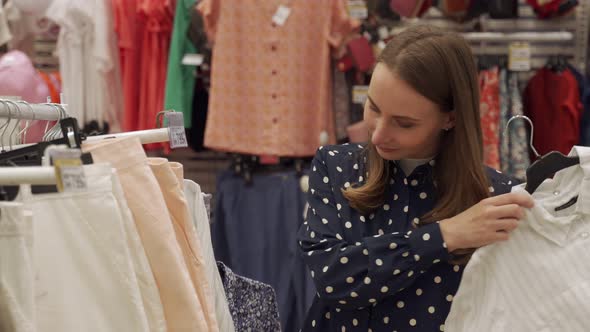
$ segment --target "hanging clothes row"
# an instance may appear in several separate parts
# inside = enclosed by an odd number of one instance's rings
[[[184,178],[183,166],[163,158],[147,158],[138,136],[127,134],[107,140],[96,137],[82,142],[81,151],[91,155],[93,163],[80,166],[78,176],[84,184],[63,191],[38,194],[28,183],[39,177],[28,177],[21,183],[16,200],[0,202],[0,244],[2,292],[0,296],[0,330],[5,331],[200,331],[280,331],[276,300],[272,287],[235,274],[221,263],[215,261],[209,230],[209,220],[203,194],[198,184]],[[18,149],[0,155],[0,161],[10,154],[10,167],[0,167],[0,186],[5,180],[13,184],[15,173],[28,168],[19,166]],[[52,167],[38,167],[39,172],[56,178]],[[81,139],[75,126],[71,129],[78,143]]]
[[[517,115],[523,115],[522,99],[518,81],[518,73],[506,70],[506,61],[498,59],[498,64],[486,62],[480,58],[480,70],[479,74],[480,90],[480,109],[484,148],[484,163],[493,168],[520,179],[524,179],[526,170],[530,163],[527,146],[528,142],[526,129],[523,123],[519,122],[515,123],[507,130],[506,125],[510,118]]]

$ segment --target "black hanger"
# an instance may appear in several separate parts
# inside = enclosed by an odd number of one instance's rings
[[[41,165],[43,155],[46,148],[51,145],[64,144],[72,148],[80,148],[83,139],[85,139],[78,126],[77,120],[74,118],[65,118],[59,121],[64,138],[62,138],[46,142],[40,142],[34,145],[1,153],[0,154],[0,166],[3,165],[16,164],[20,166],[33,165]],[[82,154],[82,160],[84,164],[92,164],[92,159],[90,154]],[[69,138],[74,138],[72,143]]]
[[[543,181],[551,177],[560,170],[576,165],[580,163],[580,157],[568,157],[557,151],[553,151],[543,156],[533,163],[526,171],[527,182],[525,189],[528,192],[532,194],[540,185]]]

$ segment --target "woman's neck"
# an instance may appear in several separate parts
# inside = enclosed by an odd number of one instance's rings
[[[407,176],[409,175],[418,167],[429,162],[433,158],[428,158],[424,159],[402,159],[397,162]]]

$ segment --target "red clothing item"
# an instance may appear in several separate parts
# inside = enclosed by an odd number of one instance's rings
[[[552,151],[558,151],[564,154],[568,154],[573,146],[579,143],[579,126],[583,109],[580,99],[577,80],[568,68],[560,73],[544,68],[538,71],[529,82],[525,90],[523,98],[525,114],[530,117],[534,125],[533,145],[542,156]]]
[[[139,53],[141,45],[141,37],[140,33],[143,27],[143,23],[137,13],[137,0],[112,0],[112,4],[115,28],[118,39],[124,100],[124,114],[122,127],[124,131],[131,131],[139,129],[139,98],[140,60]]]
[[[480,94],[480,105],[481,123],[483,135],[484,155],[484,163],[490,167],[496,169],[500,169],[500,156],[499,152],[500,140],[499,131],[500,107],[499,74],[498,66],[491,69],[479,72]]]

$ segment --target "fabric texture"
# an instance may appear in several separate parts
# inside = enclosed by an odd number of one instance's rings
[[[272,287],[266,284],[237,275],[229,268],[219,261],[218,267],[229,303],[229,307],[234,321],[237,332],[255,331],[266,332],[280,332],[281,328],[278,315],[276,296]]]
[[[215,312],[220,332],[233,332],[235,329],[220,275],[216,263],[211,238],[209,222],[209,216],[200,186],[192,180],[184,180],[183,183],[186,200],[197,234],[203,253],[207,275],[207,281],[212,287],[214,293],[213,300],[215,304]]]
[[[114,28],[117,37],[119,52],[119,60],[121,68],[122,88],[124,99],[122,126],[124,131],[131,131],[139,129],[139,93],[141,38],[145,22],[137,13],[137,7],[138,1],[118,0],[112,0]]]
[[[510,117],[510,99],[508,83],[508,73],[506,68],[501,68],[499,76],[499,105],[500,111],[499,118],[500,146],[499,146],[501,169],[504,173],[510,174],[510,167],[511,163],[510,154],[510,136],[504,134],[506,130],[506,126]]]
[[[64,102],[68,104],[68,110],[72,116],[76,117],[81,126],[93,120],[102,125],[105,121],[109,123],[110,129],[116,132],[120,130],[123,105],[118,49],[115,44],[116,39],[113,28],[111,1],[102,1],[82,2],[74,0],[53,0],[45,14],[60,26],[57,48],[63,80]]]
[[[31,195],[30,186],[21,186],[19,194],[26,208],[33,213],[34,255],[35,269],[33,273],[35,280],[35,302],[37,330],[46,331],[148,331],[148,321],[142,301],[123,225],[122,215],[113,192],[110,165],[96,164],[83,167],[89,190],[82,192],[68,192]]]
[[[530,79],[523,95],[525,114],[530,117],[534,125],[534,132],[533,143],[540,156],[552,151],[558,151],[564,154],[568,153],[574,145],[578,143],[579,137],[579,130],[582,108],[577,83],[571,71],[567,69],[562,72],[555,72],[547,68],[542,68]]]
[[[169,55],[165,91],[165,109],[173,109],[184,114],[185,128],[191,128],[192,124],[192,107],[195,79],[194,71],[196,67],[182,64],[182,59],[185,54],[197,53],[197,49],[187,37],[187,30],[190,24],[191,13],[195,10],[194,6],[197,0],[177,0]]]
[[[498,66],[490,69],[479,72],[480,87],[480,101],[481,123],[483,133],[484,155],[484,163],[491,168],[497,169],[501,168],[500,162],[499,149],[500,142],[499,135],[500,111],[499,70]]]
[[[253,173],[251,184],[247,184],[242,176],[236,176],[231,170],[218,174],[212,228],[212,237],[216,260],[223,262],[238,274],[270,285],[276,292],[282,327],[284,331],[298,332],[314,295],[313,283],[297,250],[296,234],[303,221],[305,198],[300,186],[300,180],[294,170],[267,174]]]
[[[335,122],[336,138],[339,141],[346,139],[348,135],[346,129],[351,124],[350,119],[351,119],[350,112],[350,92],[345,74],[338,69],[337,66],[333,66],[333,109]]]
[[[214,308],[214,292],[207,278],[206,265],[201,244],[198,240],[197,234],[189,212],[187,203],[182,186],[183,176],[183,172],[182,165],[178,163],[169,163],[167,159],[163,158],[148,158],[148,163],[158,182],[164,197],[176,236],[184,257],[184,261],[191,277],[192,283],[197,295],[208,327],[207,331],[219,331]]]
[[[511,123],[508,130],[509,148],[509,169],[507,173],[520,180],[526,179],[526,171],[530,165],[529,146],[529,136],[526,127],[529,124],[521,120],[516,120]],[[512,71],[508,76],[508,88],[510,96],[510,103],[509,118],[519,115],[523,115],[524,113],[521,92],[518,83],[518,73]]]
[[[590,323],[590,304],[587,300],[590,293],[590,283],[588,279],[590,272],[590,244],[588,240],[590,232],[590,149],[575,146],[570,154],[581,157],[580,164],[558,172],[553,179],[546,180],[533,194],[536,206],[526,210],[526,216],[512,233],[509,240],[480,248],[473,255],[465,270],[463,278],[446,323],[445,331],[459,332],[466,331],[517,331],[521,332],[554,331],[586,332]],[[577,203],[563,208],[557,208],[569,202],[577,194]],[[513,187],[513,192],[527,193],[522,186]]]
[[[25,210],[22,203],[8,202],[0,202],[0,330],[16,332],[36,332],[35,312],[34,275],[35,268],[33,258],[33,233],[32,214]]]
[[[124,229],[135,273],[147,319],[150,332],[166,332],[166,321],[157,283],[152,272],[147,255],[141,241],[141,239],[131,211],[125,198],[125,194],[116,170],[112,169],[112,179],[113,193],[121,212]]]
[[[83,144],[83,151],[91,153],[95,163],[108,162],[117,170],[125,195],[129,207],[134,219],[153,273],[159,288],[168,331],[207,331],[206,321],[178,243],[172,222],[168,213],[164,197],[153,173],[149,167],[146,155],[138,138],[132,138],[113,139],[91,144],[87,142]]]
[[[153,129],[155,125],[157,113],[163,110],[164,106],[164,102],[167,67],[174,19],[175,1],[169,0],[138,0],[137,5],[137,10],[144,23],[141,38],[140,54],[144,55],[148,54],[151,56],[141,56],[140,60],[139,79],[139,102],[138,129],[142,130],[147,129]]]
[[[418,167],[407,176],[395,162],[390,162],[391,176],[385,194],[386,200],[384,205],[372,214],[363,215],[349,205],[340,189],[363,184],[367,169],[363,146],[344,145],[340,146],[326,146],[319,149],[312,163],[309,184],[307,221],[301,226],[298,237],[301,252],[313,278],[317,291],[317,295],[305,321],[302,331],[364,331],[371,330],[375,332],[403,331],[439,331],[444,329],[443,325],[461,278],[463,267],[447,263],[450,256],[444,243],[438,223],[420,225],[421,216],[432,210],[437,199],[432,177],[435,162],[431,161]],[[491,186],[489,190],[495,195],[508,192],[512,183],[509,178],[489,168],[487,173]]]
[[[320,142],[320,133],[328,132],[331,142],[335,142],[332,106],[331,49],[342,45],[346,36],[359,25],[349,17],[342,0],[312,1],[293,1],[289,3],[291,12],[284,25],[280,26],[272,22],[272,18],[278,7],[278,3],[270,1],[204,0],[197,5],[203,16],[207,33],[214,46],[212,65],[211,91],[205,139],[205,146],[212,149],[246,154],[300,157],[312,156]],[[243,57],[245,53],[257,54],[257,57]]]

